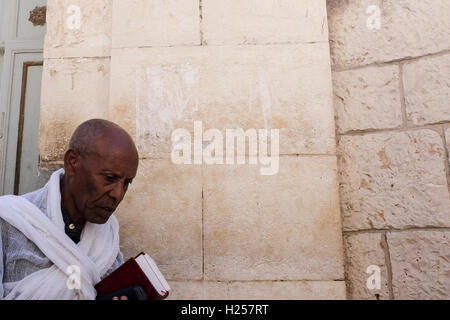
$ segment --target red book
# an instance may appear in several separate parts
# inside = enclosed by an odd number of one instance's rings
[[[137,285],[141,286],[147,294],[149,300],[160,300],[166,298],[171,290],[167,282],[159,270],[156,264],[150,256],[141,252],[139,255],[126,261],[126,262],[100,282],[94,286],[97,292],[98,297],[106,295],[122,289]]]

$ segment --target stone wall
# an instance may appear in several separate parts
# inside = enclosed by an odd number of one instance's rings
[[[450,96],[450,2],[446,0],[328,0],[328,10],[338,148],[340,193],[345,245],[347,290],[350,299],[450,299],[450,200],[449,196]],[[366,285],[367,269],[370,265],[378,265],[381,271],[381,289],[369,290]]]
[[[449,244],[450,226],[449,171],[450,127],[450,21],[448,0],[328,0],[328,27],[324,0],[232,0],[141,1],[109,0],[49,0],[41,113],[40,146],[43,173],[59,166],[71,132],[80,122],[93,117],[108,118],[126,127],[136,140],[141,156],[139,173],[117,215],[121,224],[121,246],[127,258],[142,250],[153,256],[174,289],[172,298],[267,298],[345,298],[344,277],[349,299],[448,299],[450,290]],[[170,132],[177,127],[192,131],[194,119],[203,121],[204,130],[211,128],[280,128],[280,170],[275,176],[261,176],[254,165],[174,165],[170,160]],[[380,289],[368,290],[369,266],[378,266],[381,273]],[[331,101],[330,63],[327,28],[330,32],[331,62],[334,96],[334,112]],[[80,8],[80,24],[77,29],[76,14],[72,5]],[[343,268],[342,241],[345,248],[345,274]]]
[[[117,213],[121,226],[121,248],[127,258],[144,250],[154,258],[174,289],[171,298],[328,299],[345,299],[343,243],[338,191],[335,131],[326,7],[326,0],[226,0],[133,0],[49,0],[41,110],[40,147],[42,167],[59,166],[69,138],[76,126],[84,120],[95,117],[108,118],[125,127],[135,139],[141,158],[138,174]],[[280,129],[280,171],[270,176],[261,175],[258,166],[248,164],[238,165],[175,165],[171,160],[171,132],[180,127],[192,132],[195,120],[202,121],[204,131],[213,128],[224,133],[226,129]]]

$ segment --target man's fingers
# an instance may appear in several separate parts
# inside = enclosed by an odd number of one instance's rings
[[[111,299],[113,300],[119,300],[117,296],[116,296]]]
[[[121,299],[119,300],[128,300],[128,297],[126,296],[121,296]]]

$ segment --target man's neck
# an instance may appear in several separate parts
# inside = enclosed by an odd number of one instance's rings
[[[66,177],[67,176],[63,175],[60,181],[61,204],[61,205],[65,210],[69,216],[71,220],[77,227],[82,228],[84,227],[86,221],[82,215],[80,214],[76,208],[74,201],[67,185]]]

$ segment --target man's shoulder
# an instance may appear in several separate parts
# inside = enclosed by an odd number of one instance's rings
[[[47,191],[44,187],[25,194],[21,196],[33,204],[40,209],[43,213],[47,215]]]
[[[37,207],[46,215],[47,215],[47,191],[45,187],[33,191],[19,196],[9,195],[1,196],[0,201],[16,201],[22,199],[24,199],[31,203]]]
[[[44,187],[36,190],[26,194],[18,196],[14,196],[10,195],[0,197],[0,201],[14,201],[14,199],[26,199],[37,207],[47,216],[47,193]],[[21,232],[5,220],[0,216],[0,229],[3,238],[7,234],[17,234]]]
[[[43,189],[45,188],[42,188],[35,190],[31,192],[21,195],[21,197],[22,197],[33,203],[34,203],[41,200],[43,195]]]

